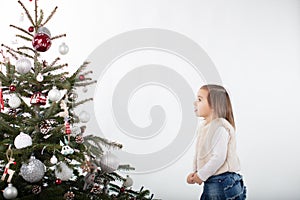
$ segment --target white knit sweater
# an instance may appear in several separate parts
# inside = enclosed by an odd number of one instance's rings
[[[219,156],[217,155],[213,155],[217,153],[225,155],[221,164],[218,165],[216,169],[211,172],[211,174],[200,175],[200,177],[204,182],[210,175],[217,175],[226,172],[236,172],[240,170],[240,164],[239,159],[236,152],[236,140],[235,133],[234,129],[228,121],[223,118],[218,118],[211,121],[210,123],[201,125],[199,129],[197,138],[195,155],[194,159],[193,168],[194,171],[201,171],[210,160],[213,159],[213,156]],[[220,140],[225,141],[225,147],[226,148],[220,149]],[[224,131],[216,131],[221,128],[225,129],[227,133],[228,131],[229,136],[228,138],[226,134],[224,137]],[[227,142],[227,149],[226,147]],[[228,152],[221,152],[226,151]]]

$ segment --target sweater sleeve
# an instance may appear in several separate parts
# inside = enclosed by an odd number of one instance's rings
[[[212,156],[208,162],[200,169],[199,169],[197,173],[201,180],[205,181],[217,171],[224,163],[226,159],[227,153],[227,148],[229,140],[229,134],[225,128],[223,127],[221,127],[217,129],[217,133],[216,134],[218,137],[215,145],[213,149],[212,150]]]

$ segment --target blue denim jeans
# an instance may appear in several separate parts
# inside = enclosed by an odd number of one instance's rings
[[[200,200],[242,200],[246,199],[246,188],[244,185],[243,181],[242,176],[236,173],[232,172],[225,172],[225,173],[218,175],[212,176],[205,181],[204,184],[204,189],[202,194]]]

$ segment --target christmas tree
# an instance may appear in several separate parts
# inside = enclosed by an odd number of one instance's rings
[[[127,170],[134,169],[127,165],[120,165],[118,159],[109,151],[105,152],[105,147],[120,149],[123,145],[92,135],[84,134],[86,125],[81,125],[89,120],[89,116],[87,112],[76,113],[75,108],[80,105],[89,102],[92,98],[77,101],[76,88],[81,87],[85,89],[90,85],[96,83],[88,76],[93,71],[87,71],[88,62],[84,62],[72,75],[66,70],[67,64],[60,64],[59,56],[51,62],[41,59],[41,55],[46,53],[52,43],[67,35],[65,34],[52,36],[46,26],[57,10],[56,6],[48,17],[44,19],[44,11],[38,7],[38,0],[33,2],[34,9],[31,14],[22,2],[18,1],[31,25],[25,28],[13,25],[9,25],[21,34],[15,34],[26,44],[15,49],[3,44],[1,48],[2,60],[0,65],[0,162],[2,175],[0,185],[4,199],[70,199],[152,199],[153,195],[143,187],[138,191],[131,190],[132,182],[130,177],[122,177],[115,170]],[[59,48],[60,55],[68,54],[69,47],[63,42]]]

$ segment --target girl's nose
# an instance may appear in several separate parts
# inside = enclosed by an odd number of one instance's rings
[[[196,106],[196,101],[194,101],[193,105]]]

